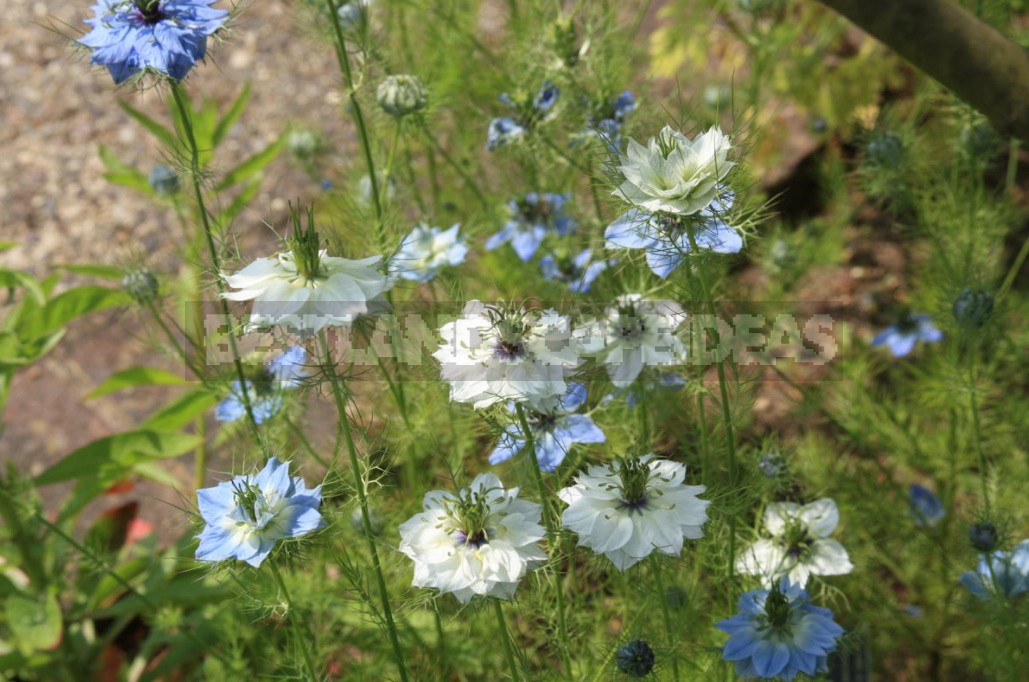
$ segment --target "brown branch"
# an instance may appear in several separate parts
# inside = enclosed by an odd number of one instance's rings
[[[950,0],[819,0],[825,5],[835,10],[875,37],[986,116],[1000,133],[1029,141],[1029,53],[996,30]]]

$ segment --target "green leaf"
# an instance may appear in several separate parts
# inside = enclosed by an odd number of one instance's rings
[[[182,375],[160,369],[142,366],[136,366],[113,374],[99,386],[88,394],[85,398],[95,398],[130,387],[149,385],[182,385],[188,382]]]
[[[51,299],[44,307],[25,312],[19,321],[18,328],[25,338],[43,335],[59,329],[72,320],[88,313],[108,308],[126,305],[131,302],[131,298],[123,290],[92,285],[87,285],[71,289]]]
[[[35,299],[37,303],[41,305],[45,304],[46,297],[37,279],[25,272],[11,269],[0,269],[0,287],[18,288],[22,288]]]
[[[146,597],[150,602],[159,606],[167,603],[184,606],[190,605],[211,604],[231,598],[234,592],[228,585],[210,585],[198,580],[196,576],[190,573],[175,578],[169,583],[146,591]],[[95,614],[97,619],[142,613],[150,608],[139,597],[133,594],[119,600],[111,606]]]
[[[244,86],[242,90],[231,106],[228,112],[218,122],[214,130],[212,137],[213,146],[217,146],[240,118],[250,97],[251,87],[249,81]]]
[[[118,103],[121,108],[150,132],[165,146],[170,149],[178,148],[179,144],[177,137],[167,128],[140,111],[123,101],[118,100]]]
[[[55,267],[77,274],[96,277],[120,282],[126,274],[125,268],[119,266],[96,264],[60,264]]]
[[[205,390],[195,390],[185,392],[150,416],[142,423],[141,427],[157,431],[170,431],[183,428],[199,415],[206,411],[216,400],[216,396]]]
[[[217,214],[215,218],[215,223],[221,231],[227,230],[231,224],[258,193],[261,183],[261,177],[254,177],[239,191],[228,206]]]
[[[62,635],[62,615],[60,606],[53,595],[38,597],[21,593],[17,593],[7,598],[5,608],[7,624],[23,652],[28,653],[35,651],[52,649],[60,643]]]
[[[227,173],[225,177],[216,185],[215,190],[220,191],[249,178],[258,173],[273,160],[280,152],[284,144],[285,136],[280,136],[277,140],[263,150],[245,160],[235,168]]]
[[[194,448],[201,441],[197,435],[178,433],[167,433],[150,430],[136,430],[98,439],[71,453],[38,476],[34,481],[41,486],[86,477],[92,480],[115,480],[126,475],[135,464],[159,459],[175,457]]]

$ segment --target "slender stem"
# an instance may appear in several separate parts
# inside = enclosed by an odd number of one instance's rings
[[[434,619],[437,635],[437,654],[439,661],[439,665],[435,667],[439,670],[445,672],[449,670],[447,659],[447,654],[445,632],[439,608],[438,600],[433,598],[433,607]]]
[[[705,485],[709,484],[711,471],[710,452],[708,440],[708,434],[704,404],[704,397],[703,392],[698,392],[697,397],[697,408],[698,422],[700,430],[700,437],[701,459],[703,474],[702,479]]]
[[[454,169],[473,193],[484,208],[488,209],[489,205],[488,201],[476,182],[469,172],[459,164],[433,136],[423,121],[420,121],[421,125],[421,130],[425,139],[434,151],[440,154],[444,161]]]
[[[396,663],[401,679],[405,682],[409,679],[404,660],[404,654],[400,644],[396,626],[393,616],[386,584],[372,526],[367,498],[357,452],[346,411],[346,402],[335,367],[324,328],[320,333],[320,339],[323,347],[326,373],[329,377],[341,427],[348,452],[356,492],[360,505],[364,535],[372,561],[384,616]]]
[[[651,558],[664,621],[667,640],[667,644],[671,650],[671,654],[674,680],[678,681],[680,678],[679,662],[676,648],[676,632],[668,605],[666,590],[659,558],[656,553],[652,553]]]
[[[178,81],[171,80],[171,90],[176,107],[179,112],[190,153],[190,172],[195,196],[212,267],[215,273],[215,279],[223,316],[227,322],[232,319],[227,301],[219,294],[224,293],[224,285],[221,276],[221,266],[208,213],[204,201],[201,183],[200,150],[193,129],[191,108],[186,102]],[[227,334],[234,366],[239,383],[242,402],[253,434],[258,444],[264,448],[264,441],[258,428],[258,424],[253,412],[246,379],[233,331],[230,327]]]
[[[302,652],[309,679],[313,682],[319,679],[312,659],[310,650],[306,643],[314,640],[309,631],[306,638],[301,631],[295,615],[295,607],[290,593],[281,574],[279,567],[273,562],[269,562],[272,573],[286,601],[287,609],[287,618],[298,646]]]
[[[978,404],[976,393],[975,357],[978,350],[976,346],[969,350],[969,398],[973,423],[973,428],[976,452],[979,460],[979,472],[981,492],[986,519],[990,517],[990,502],[988,493],[986,460],[982,444],[982,436]]]
[[[335,45],[338,62],[345,79],[354,120],[358,133],[366,165],[369,175],[373,206],[376,220],[376,231],[379,238],[380,246],[385,244],[383,217],[383,212],[380,199],[380,192],[367,128],[361,106],[357,96],[357,92],[353,75],[346,49],[346,41],[337,11],[337,0],[326,0],[329,10],[335,36]]]
[[[548,532],[548,543],[550,547],[556,550],[561,544],[562,533],[550,507],[549,492],[543,480],[535,447],[534,437],[523,407],[520,403],[516,403],[516,411],[522,429],[526,439],[526,448],[530,454],[532,467],[538,491],[543,508],[544,519]],[[556,574],[555,579],[556,587],[555,591],[557,604],[558,620],[558,633],[562,656],[566,675],[571,676],[572,672],[564,595],[564,587],[561,574]]]
[[[497,620],[502,633],[502,637],[506,657],[512,680],[516,682],[521,678],[518,667],[515,661],[514,649],[510,634],[504,616],[500,600],[495,600],[494,603]]]

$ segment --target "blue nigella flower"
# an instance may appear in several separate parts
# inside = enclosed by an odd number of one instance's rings
[[[984,553],[980,555],[977,571],[968,571],[960,576],[960,582],[977,598],[987,600],[994,596],[1011,599],[1029,590],[1029,540],[1023,540],[1011,552],[997,551],[988,559]]]
[[[631,209],[613,222],[605,231],[606,247],[610,249],[619,248],[645,249],[648,266],[659,277],[666,278],[677,268],[692,249],[689,230],[693,230],[693,238],[698,248],[726,254],[739,252],[743,245],[742,236],[719,217],[731,209],[735,197],[730,190],[726,190],[708,207],[696,214],[699,219],[697,223],[685,224],[682,217],[650,213],[637,209]]]
[[[200,541],[195,557],[200,561],[216,562],[234,558],[256,567],[268,556],[277,542],[283,538],[298,537],[323,527],[326,523],[318,510],[321,502],[321,485],[309,490],[302,478],[289,476],[289,464],[272,457],[258,474],[237,476],[230,481],[197,491],[199,512],[206,525],[198,537]]]
[[[812,604],[806,591],[784,580],[770,590],[760,589],[744,593],[740,598],[738,608],[742,612],[716,624],[717,628],[731,635],[723,649],[723,660],[736,662],[736,675],[791,680],[799,673],[814,675],[828,670],[827,659],[844,631],[833,619],[832,611]]]
[[[945,516],[946,512],[942,502],[938,496],[930,490],[918,484],[911,484],[909,488],[909,502],[916,526],[923,527],[933,527]]]
[[[488,128],[486,149],[492,151],[501,146],[514,142],[523,136],[537,124],[548,118],[560,96],[560,89],[547,79],[542,85],[538,93],[530,99],[521,97],[517,100],[507,93],[502,94],[497,98],[516,112],[511,116],[497,117],[491,120]]]
[[[389,270],[404,279],[420,282],[427,282],[433,279],[444,266],[456,266],[463,262],[469,249],[458,235],[460,224],[455,224],[446,230],[419,224],[405,237],[398,252],[391,262]]]
[[[570,194],[543,193],[530,192],[522,199],[513,199],[508,202],[511,219],[506,222],[499,232],[490,237],[485,244],[486,250],[492,250],[510,241],[515,251],[523,261],[529,261],[538,249],[547,233],[553,232],[559,235],[568,234],[576,225],[574,219],[564,213],[564,203],[569,200]]]
[[[223,26],[229,12],[210,7],[216,0],[100,0],[93,7],[95,17],[85,21],[94,28],[77,42],[91,49],[91,63],[107,67],[117,85],[142,71],[151,71],[182,81],[195,63],[205,57],[207,38]]]
[[[653,670],[655,662],[654,651],[646,641],[640,640],[634,640],[618,648],[616,654],[616,663],[619,670],[624,673],[639,678],[646,676]]]
[[[604,140],[612,151],[617,151],[620,146],[621,135],[620,131],[627,118],[636,108],[636,99],[630,91],[623,91],[608,108],[590,116],[587,120],[585,130],[574,140],[573,144],[593,135],[597,135]]]
[[[586,249],[573,258],[551,254],[546,255],[539,260],[543,277],[548,280],[556,280],[566,283],[570,291],[577,293],[583,293],[588,292],[592,283],[611,263],[605,260],[590,261],[591,249]]]
[[[661,372],[656,378],[632,382],[630,386],[618,389],[602,398],[601,405],[606,405],[616,400],[624,397],[628,407],[635,409],[650,393],[679,391],[685,387],[687,380],[680,376],[671,372]]]
[[[560,465],[571,446],[576,443],[605,443],[605,435],[587,415],[573,413],[586,401],[586,388],[580,384],[570,384],[568,392],[549,406],[540,406],[540,411],[530,411],[526,418],[533,432],[534,448],[541,472],[553,472]],[[505,461],[519,453],[525,447],[525,436],[519,423],[508,425],[488,459],[491,466]]]
[[[306,360],[306,352],[301,346],[292,346],[260,369],[256,377],[246,380],[246,387],[255,421],[259,424],[277,414],[284,402],[283,391],[299,387],[306,375],[304,364]],[[218,421],[230,422],[245,418],[246,412],[239,380],[233,382],[229,396],[222,400],[216,408],[215,417]]]
[[[919,340],[927,342],[939,342],[943,337],[943,333],[932,324],[930,316],[923,314],[905,315],[895,324],[887,327],[874,337],[871,343],[872,346],[887,345],[894,357],[903,357],[909,354]]]

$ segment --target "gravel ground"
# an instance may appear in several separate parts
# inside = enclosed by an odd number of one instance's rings
[[[0,240],[20,243],[19,247],[0,254],[1,266],[23,268],[40,277],[63,263],[136,263],[142,259],[157,269],[178,268],[177,247],[185,237],[173,211],[156,207],[149,199],[105,180],[97,149],[102,143],[125,161],[146,171],[161,158],[151,138],[116,105],[120,98],[162,121],[168,109],[159,90],[116,89],[106,71],[94,67],[50,26],[79,36],[90,4],[23,0],[5,0],[6,20],[0,26],[0,146],[8,151],[0,156]],[[161,389],[124,390],[107,398],[83,402],[82,396],[113,372],[141,363],[176,369],[155,350],[135,316],[121,312],[95,314],[73,324],[64,342],[41,362],[16,376],[0,439],[0,457],[37,474],[74,449],[102,436],[130,428],[169,395]],[[188,84],[191,95],[213,98],[225,106],[249,80],[253,84],[250,107],[219,150],[219,163],[227,168],[275,139],[290,121],[319,128],[334,140],[347,140],[340,114],[336,66],[330,50],[309,50],[310,41],[298,34],[289,3],[257,2],[245,10],[221,44],[211,45],[212,58],[194,73]],[[308,198],[319,190],[306,175],[281,158],[268,168],[262,191],[233,228],[247,240],[268,235],[266,224],[283,225],[288,197]],[[143,517],[165,531],[179,524],[182,515],[164,504],[143,504]],[[178,501],[167,489],[143,485],[132,496]],[[171,470],[191,489],[188,457],[170,463]],[[59,500],[68,488],[53,486],[43,491],[49,504]],[[61,286],[86,281],[66,276]]]

